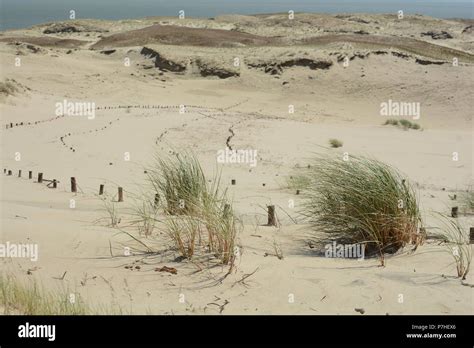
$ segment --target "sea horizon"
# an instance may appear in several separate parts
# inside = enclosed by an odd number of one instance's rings
[[[378,0],[334,0],[330,1],[320,0],[313,1],[309,0],[296,1],[290,5],[281,0],[272,1],[268,0],[263,0],[256,4],[248,0],[242,0],[237,3],[229,0],[213,0],[201,1],[179,0],[173,2],[157,0],[137,0],[132,3],[125,0],[116,0],[108,4],[109,0],[98,2],[90,0],[77,1],[73,0],[3,0],[1,4],[1,21],[0,30],[6,30],[26,28],[48,22],[69,20],[69,12],[74,9],[77,19],[91,19],[114,20],[137,19],[151,17],[159,17],[178,16],[179,11],[184,10],[186,17],[205,18],[236,14],[241,15],[253,15],[275,13],[282,13],[292,10],[296,12],[330,14],[356,13],[379,14],[395,14],[400,10],[404,11],[405,15],[422,15],[445,19],[450,18],[473,19],[473,3],[468,0],[439,1],[435,0]]]

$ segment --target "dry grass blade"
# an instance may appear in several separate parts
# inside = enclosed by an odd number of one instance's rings
[[[453,258],[456,265],[457,276],[464,280],[465,280],[469,272],[472,259],[472,249],[469,243],[469,237],[466,229],[462,226],[458,220],[447,217],[441,214],[437,214],[438,220],[440,224],[436,231],[436,236],[443,241],[447,251]]]

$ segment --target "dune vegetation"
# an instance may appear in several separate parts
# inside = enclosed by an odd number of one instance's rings
[[[306,197],[302,213],[306,216],[316,232],[323,232],[326,240],[337,240],[343,243],[366,243],[368,252],[387,253],[393,253],[409,243],[422,243],[418,232],[421,225],[421,219],[417,194],[414,188],[406,178],[394,168],[375,159],[361,156],[352,156],[346,161],[341,156],[321,155],[316,158],[316,164],[311,166],[308,170],[308,176],[311,182],[306,192]]]
[[[156,209],[161,210],[164,215],[160,225],[173,242],[176,248],[182,256],[188,259],[192,258],[196,252],[213,255],[224,264],[232,264],[236,237],[239,225],[238,221],[234,214],[231,202],[227,196],[227,190],[221,186],[220,174],[216,174],[213,179],[208,181],[196,156],[188,151],[165,157],[156,156],[154,164],[147,170],[148,180],[156,195],[155,205]],[[147,218],[148,214],[143,214],[142,219]]]

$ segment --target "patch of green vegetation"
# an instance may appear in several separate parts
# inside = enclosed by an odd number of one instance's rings
[[[227,196],[227,189],[221,187],[220,175],[216,175],[213,180],[207,180],[203,170],[196,156],[192,152],[178,154],[166,156],[157,156],[155,163],[151,169],[147,170],[150,184],[161,199],[159,203],[165,214],[164,221],[165,231],[173,242],[176,248],[184,258],[191,259],[197,251],[205,250],[218,258],[222,264],[233,266],[235,240],[239,225],[230,201]],[[144,221],[151,222],[153,227],[156,220],[156,209],[155,207],[148,209],[141,209],[137,216]],[[144,206],[150,206],[151,202],[147,201]],[[152,233],[152,229],[148,228],[148,234]]]
[[[332,148],[338,148],[343,146],[343,142],[337,139],[333,139],[335,138],[329,140],[329,143]]]
[[[4,274],[0,274],[0,304],[5,314],[36,315],[79,315],[92,314],[90,309],[82,300],[79,296],[75,296],[72,302],[70,295],[66,290],[59,292],[47,291],[38,285],[36,281],[31,281],[27,283],[22,283],[12,276],[8,276]]]
[[[421,128],[422,127],[418,124],[414,122],[412,122],[406,119],[399,119],[401,120],[393,119],[387,119],[383,125],[390,125],[400,127],[404,129],[405,130],[409,129],[420,130]]]
[[[316,159],[316,163],[308,169],[310,180],[309,186],[306,190],[306,197],[303,205],[302,214],[307,217],[317,233],[322,232],[326,234],[326,240],[341,240],[348,243],[366,243],[369,251],[380,253],[392,253],[413,241],[421,222],[417,196],[414,188],[405,177],[394,168],[384,163],[374,159],[352,155],[349,161],[342,160],[341,156],[319,155]]]
[[[285,184],[281,186],[286,189],[297,190],[301,190],[305,189],[309,186],[311,181],[309,177],[304,173],[303,172],[293,173],[292,175],[285,178]],[[299,170],[302,171],[302,169]]]

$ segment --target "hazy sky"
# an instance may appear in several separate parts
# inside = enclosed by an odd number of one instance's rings
[[[336,13],[351,12],[394,13],[401,9],[407,14],[416,13],[446,18],[455,17],[473,18],[473,0],[0,0],[1,6],[1,25],[2,29],[11,28],[18,28],[49,21],[68,19],[68,14],[71,9],[75,10],[78,18],[100,18],[107,19],[136,18],[148,16],[175,16],[181,8],[186,11],[186,16],[211,17],[226,13],[237,13],[246,14],[257,13],[286,12],[291,9],[295,11]]]

